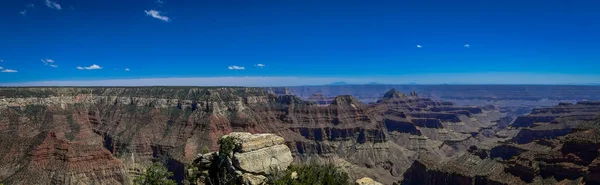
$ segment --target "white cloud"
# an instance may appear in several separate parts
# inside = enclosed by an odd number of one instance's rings
[[[19,14],[22,15],[26,15],[27,14],[27,10],[22,10],[24,11],[20,11]]]
[[[47,65],[50,64],[54,63],[55,61],[51,59],[41,59],[42,62]]]
[[[84,67],[78,66],[77,69],[81,70],[85,69],[86,70],[90,70],[101,69],[103,68],[98,65],[94,64],[88,67]]]
[[[0,65],[0,70],[3,69],[5,69],[1,66]]]
[[[45,3],[46,6],[52,9],[60,10],[62,9],[61,5],[55,2],[50,0],[46,0]]]
[[[125,71],[130,71],[130,69],[129,68],[125,68]]]
[[[5,69],[0,72],[9,73],[14,73],[19,71],[15,70],[9,69]]]
[[[101,69],[103,68],[98,65],[94,64],[88,67],[82,67],[78,66],[77,69],[81,70],[85,69],[88,70],[92,70]]]
[[[29,8],[35,8],[35,5],[33,4],[28,4],[24,7]]]
[[[43,65],[47,65],[51,67],[57,68],[59,66],[55,64],[54,65],[55,61],[52,59],[41,59],[41,61],[45,64]]]
[[[463,46],[466,48],[470,48],[470,46],[471,45],[467,44]]]
[[[261,68],[266,66],[263,64],[257,64],[254,66],[258,67],[262,67]]]
[[[242,66],[237,66],[233,65],[235,66],[228,66],[228,69],[231,70],[243,70],[246,68]]]
[[[156,0],[156,3],[158,4],[162,4],[165,3],[161,0]]]
[[[147,16],[151,16],[152,17],[166,22],[170,22],[170,21],[169,17],[161,15],[159,14],[162,13],[156,10],[145,10],[145,14],[146,12]]]
[[[418,48],[422,48],[422,46],[420,45],[415,46]]]

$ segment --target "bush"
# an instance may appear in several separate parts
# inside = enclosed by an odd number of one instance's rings
[[[230,155],[233,150],[236,146],[235,138],[231,137],[226,137],[219,140],[218,143],[220,145],[219,152],[220,155],[226,155],[226,156]]]
[[[139,176],[134,179],[134,184],[139,185],[177,185],[177,183],[173,180],[169,179],[169,177],[173,176],[173,173],[167,170],[167,168],[160,163],[154,163],[151,167],[146,170],[143,174]]]
[[[314,184],[329,185],[349,185],[349,177],[347,173],[338,168],[331,164],[322,164],[312,163],[308,165],[291,166],[285,171],[276,173],[273,175],[269,176],[269,180],[268,184],[281,185],[310,185]]]

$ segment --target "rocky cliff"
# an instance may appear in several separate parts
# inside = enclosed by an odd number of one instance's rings
[[[130,179],[156,160],[163,160],[175,174],[175,180],[183,181],[184,164],[191,163],[198,153],[218,150],[217,140],[226,134],[236,131],[255,133],[272,133],[282,136],[295,161],[314,159],[333,161],[349,171],[352,179],[370,177],[385,184],[390,184],[403,178],[403,174],[420,154],[427,154],[439,159],[445,159],[466,151],[474,143],[495,141],[494,136],[489,134],[490,130],[504,114],[492,109],[456,105],[419,97],[415,92],[408,96],[391,91],[376,104],[365,104],[351,96],[336,96],[328,106],[320,106],[291,95],[273,95],[260,88],[134,87],[108,88],[91,88],[1,88],[0,113],[0,146],[6,149],[0,152],[0,180],[12,184],[28,184],[42,182],[53,184],[130,184]],[[27,175],[36,173],[36,178]]]
[[[405,175],[403,184],[596,184],[600,183],[597,178],[598,172],[597,167],[600,160],[600,112],[600,102],[580,102],[576,104],[563,104],[550,108],[536,109],[531,114],[520,117],[508,129],[518,133],[510,139],[493,144],[482,145],[481,142],[468,148],[469,153],[456,156],[446,160],[440,160],[423,155],[412,165]]]

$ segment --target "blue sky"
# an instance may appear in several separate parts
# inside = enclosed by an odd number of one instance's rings
[[[94,81],[115,84],[123,82],[151,85],[162,79],[167,83],[179,79],[188,79],[191,85],[204,85],[193,81],[217,81],[225,79],[238,79],[228,83],[238,85],[286,85],[286,80],[293,79],[290,85],[329,83],[334,81],[396,83],[600,83],[600,14],[598,1],[564,0],[539,0],[419,1],[415,0],[387,1],[329,1],[295,0],[235,1],[224,0],[214,1],[136,0],[2,0],[0,4],[0,64],[0,85],[39,84],[58,84]]]

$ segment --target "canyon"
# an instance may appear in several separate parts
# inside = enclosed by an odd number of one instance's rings
[[[266,88],[222,87],[57,87],[0,88],[0,178],[0,182],[7,184],[132,184],[131,179],[155,161],[163,161],[175,175],[174,180],[182,183],[185,179],[185,166],[197,159],[198,154],[219,150],[218,139],[231,132],[269,133],[281,136],[291,153],[294,163],[316,160],[332,163],[348,171],[352,180],[368,177],[384,184],[520,184],[544,182],[584,182],[590,184],[598,183],[598,134],[595,128],[600,110],[600,103],[586,100],[598,100],[597,87],[554,87],[561,90],[576,89],[578,93],[544,93],[545,86],[524,97],[520,89],[529,87],[509,87],[494,93],[469,90],[463,91],[464,96],[452,95],[437,96],[429,89],[418,89],[407,87],[396,89],[383,86],[368,90],[351,91],[369,95],[344,95],[342,90],[333,93],[310,89],[315,87]],[[466,87],[442,86],[436,92],[457,92]],[[485,86],[480,88],[494,89],[503,87]]]

